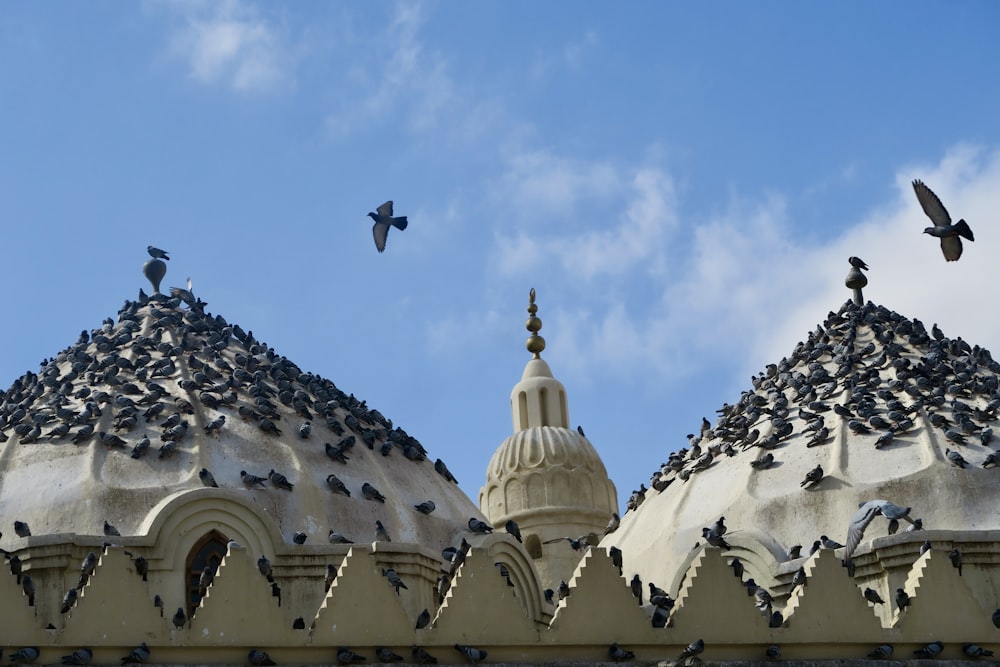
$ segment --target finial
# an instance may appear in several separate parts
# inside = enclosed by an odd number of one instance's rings
[[[864,306],[864,300],[862,292],[862,288],[868,284],[868,280],[863,271],[869,268],[865,262],[858,257],[852,256],[849,261],[851,268],[845,280],[845,285],[854,291],[853,298],[855,305],[860,306]]]
[[[526,340],[526,348],[536,359],[540,358],[540,354],[545,348],[545,339],[538,335],[538,331],[542,328],[542,321],[535,316],[537,312],[538,308],[535,302],[536,293],[533,287],[529,293],[529,304],[528,309],[529,317],[526,323],[526,328],[532,335]]]
[[[160,294],[160,284],[166,272],[166,266],[165,262],[158,258],[154,258],[145,262],[143,266],[143,273],[150,282],[152,286],[154,294]]]

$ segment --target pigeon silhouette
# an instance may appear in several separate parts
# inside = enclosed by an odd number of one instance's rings
[[[385,249],[388,233],[390,226],[394,226],[402,231],[406,229],[408,221],[406,216],[397,217],[393,217],[393,200],[388,200],[376,209],[376,212],[369,212],[367,215],[375,221],[373,228],[373,235],[375,244],[379,253],[382,253]]]
[[[155,247],[151,245],[147,245],[147,252],[152,258],[159,259],[169,260],[170,259],[166,251]]]
[[[925,228],[923,233],[939,238],[941,249],[946,261],[956,261],[961,257],[963,250],[961,237],[974,241],[974,234],[963,218],[953,225],[950,216],[938,197],[919,179],[912,182],[917,198],[925,213],[933,223],[932,227]]]

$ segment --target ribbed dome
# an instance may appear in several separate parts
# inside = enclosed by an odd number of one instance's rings
[[[527,428],[507,438],[494,453],[487,470],[487,481],[482,493],[483,507],[494,508],[498,498],[506,498],[506,515],[515,515],[526,506],[560,508],[580,506],[596,510],[604,521],[615,509],[613,484],[609,481],[606,469],[597,452],[588,440],[575,431],[559,427],[542,426]],[[533,505],[526,505],[523,497],[544,493]]]
[[[803,545],[803,556],[822,533],[843,544],[848,523],[861,502],[879,498],[913,508],[912,515],[923,519],[924,528],[953,531],[1000,530],[998,470],[982,467],[995,444],[989,428],[1000,407],[1000,365],[982,348],[974,347],[877,305],[859,307],[850,302],[797,345],[791,356],[761,373],[735,404],[722,407],[716,427],[705,430],[654,474],[641,504],[623,517],[620,529],[601,544],[621,547],[632,571],[641,573],[643,580],[676,585],[703,539],[702,531],[723,515],[729,530],[724,537],[751,560],[781,562],[792,545]],[[886,520],[873,521],[858,552],[866,553],[869,541],[887,534]],[[945,453],[951,448],[970,462],[965,470],[952,463]],[[825,475],[816,485],[804,484],[807,474],[819,465]],[[771,466],[755,470],[750,461],[769,455],[775,460]]]
[[[442,547],[466,527],[469,516],[481,516],[471,501],[428,460],[421,444],[367,405],[320,376],[305,372],[237,326],[204,312],[202,302],[140,295],[140,301],[126,301],[116,323],[108,319],[100,329],[82,333],[78,342],[42,364],[41,372],[22,375],[0,398],[0,505],[4,511],[3,540],[9,548],[17,539],[9,521],[26,521],[34,536],[59,533],[100,535],[106,519],[124,535],[140,535],[151,523],[150,513],[167,499],[204,489],[198,473],[204,468],[213,474],[225,497],[250,505],[270,518],[287,543],[298,530],[306,533],[310,544],[325,543],[330,528],[357,542],[372,542],[378,518],[396,541]],[[241,482],[241,471],[266,478],[273,468],[295,485],[293,492],[277,488],[271,481],[251,488]],[[366,482],[386,496],[385,504],[363,498],[361,489]],[[326,481],[331,472],[340,479],[352,495],[336,494]],[[413,506],[429,499],[437,505],[432,515],[419,514]],[[342,450],[344,463],[327,455],[327,444]],[[148,438],[149,448],[142,456],[133,449]],[[222,427],[212,431],[208,425],[224,417]],[[307,421],[312,430],[307,434],[299,429]]]

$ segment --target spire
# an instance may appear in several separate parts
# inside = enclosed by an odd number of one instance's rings
[[[526,328],[531,334],[526,343],[527,350],[532,353],[534,359],[540,359],[540,354],[545,348],[545,339],[537,334],[542,327],[542,321],[536,315],[538,308],[535,302],[535,298],[536,294],[534,288],[531,288],[529,294],[529,304],[528,309],[529,317],[526,323]]]
[[[547,426],[569,428],[568,410],[565,389],[561,383],[554,378],[548,365],[539,355],[545,348],[545,340],[537,333],[542,327],[542,322],[536,315],[538,308],[535,302],[536,291],[532,288],[529,293],[528,319],[525,326],[531,335],[526,342],[526,348],[533,356],[526,365],[521,381],[515,386],[511,396],[514,429],[515,433],[533,427]]]

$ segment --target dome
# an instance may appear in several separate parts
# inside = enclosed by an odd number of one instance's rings
[[[998,473],[988,459],[996,445],[990,428],[1000,407],[1000,366],[985,349],[973,346],[870,302],[862,307],[849,302],[795,347],[791,355],[760,374],[734,404],[722,406],[716,426],[705,423],[701,433],[653,474],[650,489],[635,493],[619,530],[601,543],[622,548],[627,564],[645,580],[677,587],[703,542],[703,530],[724,516],[731,556],[738,554],[758,581],[773,582],[774,571],[794,545],[802,545],[804,557],[821,534],[845,544],[848,524],[862,502],[880,498],[912,509],[911,516],[931,531],[991,531],[1000,529]],[[888,522],[881,518],[870,524],[853,559],[870,563],[878,558],[876,546],[910,540],[923,542],[923,535],[903,532],[888,538]],[[813,484],[806,475],[821,468],[822,478]],[[774,458],[769,466],[750,464],[764,456]],[[969,465],[948,456],[956,451]]]
[[[487,483],[482,492],[483,508],[496,508],[502,499],[506,509],[504,517],[517,519],[521,512],[529,508],[586,508],[595,513],[602,526],[616,509],[614,487],[608,478],[605,466],[591,443],[576,431],[560,427],[538,426],[519,431],[506,439],[495,452],[487,469]]]
[[[108,319],[100,329],[82,332],[77,342],[43,364],[39,372],[24,374],[0,398],[1,501],[5,522],[24,521],[34,537],[55,534],[101,535],[106,520],[125,537],[145,535],[155,526],[158,512],[189,499],[242,505],[261,517],[276,541],[291,544],[296,533],[305,533],[308,544],[325,544],[330,529],[359,544],[375,540],[375,521],[380,519],[394,540],[437,548],[451,544],[465,529],[470,516],[482,516],[441,464],[428,459],[424,446],[363,401],[341,391],[333,382],[301,369],[237,325],[203,311],[204,304],[182,291],[188,302],[156,294],[125,303],[116,322]],[[295,489],[283,489],[268,476],[272,470],[286,477]],[[1,541],[10,549],[18,539],[8,522]],[[382,494],[385,502],[366,499],[363,489],[368,484]],[[199,474],[207,469],[220,488],[206,489]],[[243,484],[241,471],[264,478],[263,484]],[[428,500],[436,505],[432,514],[422,514],[413,507]],[[334,491],[327,479],[333,473],[350,495]],[[228,535],[250,541],[250,535]]]

